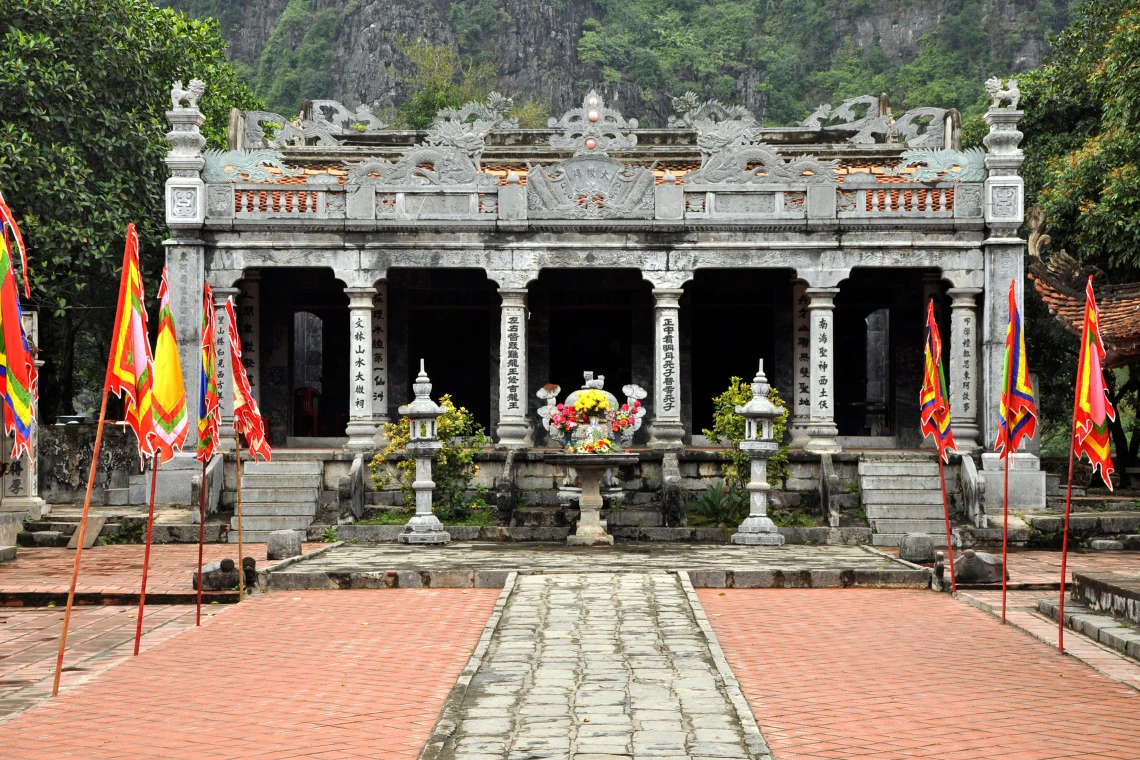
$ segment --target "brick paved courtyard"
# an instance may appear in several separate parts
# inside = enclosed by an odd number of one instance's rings
[[[51,758],[241,759],[248,758],[369,758],[414,760],[431,730],[443,702],[467,660],[497,598],[498,591],[472,590],[402,590],[386,592],[305,592],[259,596],[233,607],[119,665],[95,680],[0,724],[0,743],[4,757],[44,760]]]
[[[702,590],[697,594],[777,760],[872,757],[961,759],[987,757],[1023,760],[1046,760],[1081,757],[1085,760],[1133,759],[1140,756],[1140,725],[1135,721],[1140,694],[979,611],[946,595],[906,590]]]

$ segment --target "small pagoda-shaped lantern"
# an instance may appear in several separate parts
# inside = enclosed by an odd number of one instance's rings
[[[437,437],[438,418],[446,412],[445,408],[435,403],[430,396],[432,385],[421,358],[421,367],[413,387],[415,397],[412,403],[399,408],[399,413],[410,418],[410,438],[406,448],[408,455],[414,457],[416,462],[416,473],[412,488],[415,494],[416,512],[406,525],[404,530],[398,537],[399,543],[440,544],[450,541],[450,536],[433,512],[433,492],[435,485],[432,479],[432,461],[442,448],[442,444]]]
[[[746,487],[750,497],[750,513],[731,538],[733,544],[774,546],[784,545],[784,539],[766,513],[768,493],[772,488],[767,482],[767,460],[778,451],[779,444],[774,437],[774,422],[781,412],[768,398],[770,387],[763,370],[763,359],[751,385],[753,396],[745,405],[736,407],[735,412],[745,417],[745,438],[740,447],[751,460],[750,480]]]

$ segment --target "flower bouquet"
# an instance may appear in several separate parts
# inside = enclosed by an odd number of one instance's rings
[[[621,449],[613,440],[604,437],[600,438],[587,437],[573,447],[573,453],[580,454],[598,454],[621,453]]]
[[[623,435],[627,429],[634,426],[640,413],[641,403],[639,400],[635,400],[630,404],[622,404],[619,410],[613,411],[609,411],[606,416],[612,432]]]

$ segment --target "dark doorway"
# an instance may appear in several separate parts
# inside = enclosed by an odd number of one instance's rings
[[[262,272],[261,325],[262,345],[261,388],[263,412],[270,424],[273,446],[287,446],[290,439],[338,438],[346,435],[349,402],[347,358],[349,354],[348,300],[343,285],[328,269],[307,268],[303,269],[267,269]],[[294,444],[307,445],[308,441],[294,440]]]
[[[448,393],[456,406],[466,407],[488,432],[492,431],[491,382],[493,363],[492,346],[498,323],[498,296],[494,285],[481,270],[400,270],[389,274],[389,291],[400,290],[391,306],[403,301],[406,305],[406,362],[403,381],[405,397],[410,397],[411,386],[419,372],[421,358],[433,385],[432,394],[435,400]]]
[[[749,383],[756,373],[759,359],[764,358],[769,381],[775,385],[775,326],[777,313],[789,311],[792,291],[790,270],[699,270],[685,291],[691,315],[691,340],[692,432],[696,435],[713,424],[714,398],[727,390],[731,376],[736,376]],[[787,403],[792,403],[790,389],[779,388]]]

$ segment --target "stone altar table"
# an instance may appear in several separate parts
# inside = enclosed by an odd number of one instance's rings
[[[600,492],[601,479],[608,468],[633,464],[639,461],[638,454],[547,454],[546,461],[575,468],[581,488],[581,494],[579,498],[580,516],[575,533],[567,537],[568,545],[612,545],[614,541],[613,536],[607,533],[605,523],[600,520],[600,511],[603,505],[603,499]]]

